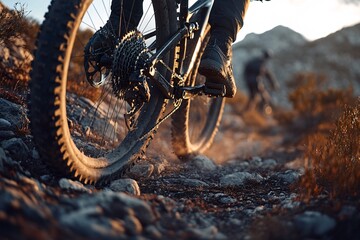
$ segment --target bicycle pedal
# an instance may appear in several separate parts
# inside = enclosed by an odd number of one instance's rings
[[[208,95],[216,97],[221,97],[225,96],[226,92],[226,90],[225,85],[220,83],[215,83],[209,82],[205,84],[204,91],[205,94]]]

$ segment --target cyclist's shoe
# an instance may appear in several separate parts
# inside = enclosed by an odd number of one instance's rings
[[[233,98],[236,92],[236,87],[235,80],[232,69],[231,58],[232,53],[231,46],[232,41],[230,38],[223,35],[219,37],[215,33],[210,39],[208,44],[203,55],[199,68],[199,73],[205,76],[206,78],[205,86],[211,88],[218,85],[223,84],[225,87],[225,97]]]

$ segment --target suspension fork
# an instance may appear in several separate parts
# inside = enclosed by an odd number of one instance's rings
[[[143,74],[152,79],[166,98],[174,99],[175,98],[182,98],[184,94],[178,94],[179,90],[177,86],[186,79],[195,61],[200,48],[207,24],[213,2],[213,0],[199,0],[189,8],[188,5],[188,0],[177,0],[180,5],[180,16],[179,14],[180,27],[178,31],[153,55],[148,59],[143,70]],[[170,81],[160,74],[155,67],[156,63],[160,62],[161,57],[168,53],[169,50],[180,45],[181,52],[179,54],[178,67],[172,77],[174,81]],[[189,40],[191,44],[187,44]],[[175,82],[175,86],[171,82]]]

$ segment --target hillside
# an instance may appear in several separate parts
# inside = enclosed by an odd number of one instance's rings
[[[351,27],[345,28],[316,41],[309,42],[301,35],[288,28],[280,26],[262,34],[250,34],[246,36],[244,40],[238,43],[233,46],[233,60],[234,70],[239,87],[244,89],[242,73],[243,71],[243,64],[254,56],[258,56],[262,49],[270,49],[273,53],[273,57],[269,63],[269,67],[277,78],[282,87],[281,91],[274,96],[276,101],[280,104],[288,106],[287,96],[288,90],[286,86],[293,78],[297,73],[312,73],[324,76],[328,80],[327,87],[342,88],[353,87],[355,94],[360,95],[360,58],[360,40],[358,36],[360,35],[360,23]]]

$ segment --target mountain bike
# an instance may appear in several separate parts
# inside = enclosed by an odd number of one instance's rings
[[[58,174],[72,176],[86,183],[101,184],[115,178],[120,178],[144,153],[160,124],[171,117],[172,144],[174,152],[181,159],[186,159],[207,149],[212,142],[218,128],[223,113],[225,86],[204,86],[205,78],[198,73],[198,67],[208,39],[209,27],[207,23],[213,0],[199,0],[190,6],[188,0],[162,0],[144,1],[143,6],[144,13],[138,26],[122,36],[115,36],[114,46],[105,47],[101,53],[87,46],[94,33],[104,24],[110,13],[111,0],[75,0],[71,1],[53,0],[46,14],[38,36],[31,75],[29,104],[32,133],[42,159]],[[114,33],[108,32],[108,36],[114,37]]]

